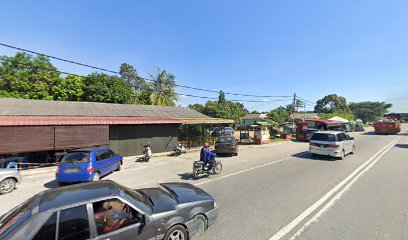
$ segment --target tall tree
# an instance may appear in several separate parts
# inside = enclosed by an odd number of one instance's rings
[[[336,112],[343,113],[341,116],[345,116],[351,112],[347,104],[347,102],[346,98],[339,96],[335,94],[331,94],[326,96],[322,99],[320,99],[316,102],[315,111],[316,112],[322,114],[327,114]]]
[[[272,120],[280,124],[291,121],[291,117],[292,105],[290,104],[285,107],[283,107],[281,106],[273,110],[267,114],[268,116],[272,118]]]
[[[56,86],[54,88],[54,98],[55,100],[64,101],[80,101],[82,98],[84,94],[84,89],[85,85],[84,84],[83,77],[77,76],[69,75],[66,77],[61,79],[60,83]]]
[[[221,90],[219,93],[219,98],[218,103],[225,103],[225,93]]]
[[[372,122],[377,120],[383,116],[384,114],[388,113],[388,109],[392,107],[392,104],[391,104],[384,102],[372,102],[366,101],[368,102],[364,102],[350,103],[349,106],[351,110],[355,115],[358,118],[364,121],[365,122]]]
[[[150,101],[152,105],[169,106],[175,106],[175,101],[177,101],[178,97],[175,92],[174,89],[176,85],[175,81],[175,77],[174,75],[163,70],[158,69],[158,72],[155,74],[150,74],[150,76],[153,81],[151,84],[152,90],[150,97]]]
[[[7,60],[2,61],[0,68],[0,96],[33,99],[40,99],[51,100],[55,99],[55,87],[59,85],[62,79],[56,69],[46,57],[40,55],[35,57],[29,54],[23,53],[18,53],[13,57],[2,56]]]
[[[117,103],[134,103],[135,99],[134,94],[132,90],[131,84],[123,80],[116,76],[112,76],[102,73],[92,73],[84,78],[84,86],[83,88],[84,94],[81,100],[84,101],[94,102]]]

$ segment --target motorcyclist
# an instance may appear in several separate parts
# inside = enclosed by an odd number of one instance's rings
[[[150,159],[152,156],[152,152],[150,146],[150,142],[149,142],[144,146],[145,150],[144,148],[145,155],[145,159],[146,158]]]
[[[217,155],[213,153],[212,153],[209,148],[209,144],[208,143],[204,143],[203,147],[200,152],[200,161],[204,162],[205,164],[204,169],[207,170],[212,168],[211,163],[212,163],[212,159]]]

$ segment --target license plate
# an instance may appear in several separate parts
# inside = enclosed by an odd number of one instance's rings
[[[75,173],[79,172],[79,169],[75,168],[73,169],[67,169],[66,168],[65,173]]]

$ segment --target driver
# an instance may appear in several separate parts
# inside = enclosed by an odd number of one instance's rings
[[[210,168],[212,167],[211,164],[212,160],[216,155],[210,151],[208,143],[204,143],[203,147],[200,152],[200,161],[203,161],[205,163],[204,170],[212,169]]]

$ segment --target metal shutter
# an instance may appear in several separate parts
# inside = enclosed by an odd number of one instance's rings
[[[65,149],[82,148],[96,146],[100,146],[109,145],[109,125],[96,125],[94,126],[55,126],[55,149]]]

